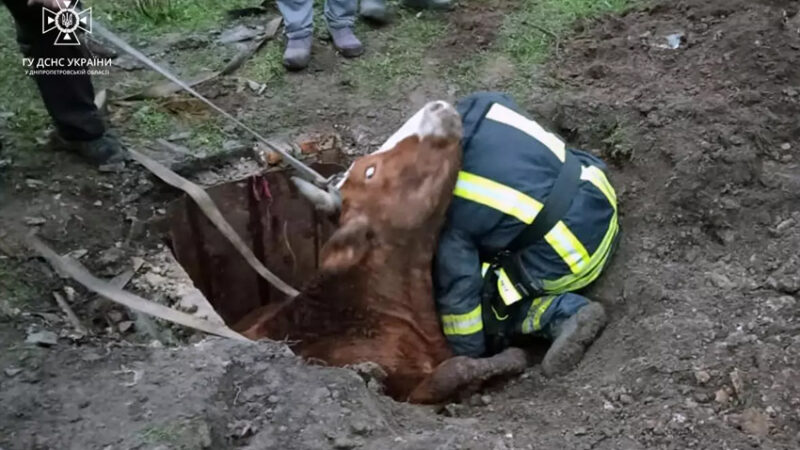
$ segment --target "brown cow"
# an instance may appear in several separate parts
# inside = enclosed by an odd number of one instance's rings
[[[429,103],[405,124],[379,151],[356,160],[340,184],[341,202],[340,227],[322,249],[320,276],[293,301],[275,306],[264,314],[265,319],[245,333],[251,337],[295,340],[294,350],[304,357],[340,366],[369,361],[379,364],[387,374],[386,385],[388,393],[396,399],[422,403],[440,402],[467,386],[474,386],[494,376],[521,372],[526,366],[526,355],[522,350],[513,348],[491,358],[479,359],[452,356],[442,333],[433,298],[431,266],[437,238],[450,202],[461,162],[461,120],[451,104],[442,101]],[[306,183],[298,182],[304,193],[329,206],[340,202]]]

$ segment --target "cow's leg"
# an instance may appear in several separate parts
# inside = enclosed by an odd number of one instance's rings
[[[409,401],[413,403],[437,403],[449,399],[463,389],[483,382],[498,376],[507,376],[521,373],[529,364],[527,353],[523,350],[518,348],[509,348],[492,357],[478,359],[461,356],[451,358],[441,363],[434,372],[420,383],[409,396]]]

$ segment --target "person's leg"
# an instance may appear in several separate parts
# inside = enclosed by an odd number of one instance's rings
[[[33,77],[40,92],[43,102],[57,129],[57,145],[66,149],[75,151],[97,163],[113,162],[123,158],[119,143],[105,135],[106,127],[94,102],[94,89],[89,74],[38,74],[34,73]],[[69,59],[76,60],[90,56],[82,45],[53,45],[54,35],[46,35],[42,33],[41,27],[42,7],[37,5],[29,7],[25,1],[3,0],[13,17],[16,25],[18,42],[24,55],[37,61],[41,59]],[[71,66],[74,71],[86,70],[86,66]],[[32,70],[37,70],[34,63]]]
[[[360,0],[359,15],[364,18],[380,24],[388,23],[390,19],[390,12],[386,0]]]
[[[284,18],[285,32],[287,39],[287,44],[283,60],[286,67],[293,70],[298,70],[306,67],[310,61],[313,38],[313,0],[278,0],[277,3],[280,11]]]
[[[356,14],[357,0],[325,0],[325,15],[329,30],[335,47],[344,57],[353,57],[360,56],[364,51],[363,45],[353,33],[353,29]]]
[[[540,297],[533,301],[526,315],[519,324],[519,332],[526,334],[535,334],[540,335],[553,341],[542,362],[542,368],[545,375],[554,376],[570,370],[580,361],[586,349],[596,338],[605,325],[607,320],[604,309],[600,303],[593,302],[582,296],[574,293]]]

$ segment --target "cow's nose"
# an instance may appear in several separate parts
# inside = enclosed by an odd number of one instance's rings
[[[432,112],[436,112],[440,110],[446,106],[444,102],[440,101],[437,101],[432,103],[429,109]]]
[[[428,136],[434,136],[450,138],[461,138],[461,124],[460,117],[455,108],[445,101],[434,101],[427,104],[424,109],[424,113],[421,119],[419,135],[423,137]]]

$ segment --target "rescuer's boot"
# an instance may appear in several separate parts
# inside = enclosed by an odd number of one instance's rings
[[[596,338],[605,325],[607,320],[603,306],[596,302],[589,302],[570,317],[552,326],[551,333],[554,339],[542,362],[543,373],[549,377],[565,373],[572,369],[581,359],[586,349]]]

